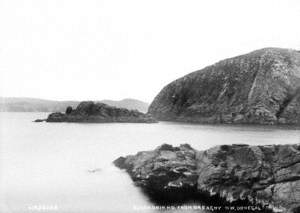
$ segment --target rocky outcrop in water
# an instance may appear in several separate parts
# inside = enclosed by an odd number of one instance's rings
[[[43,122],[47,120],[45,119],[37,119],[32,122]]]
[[[118,167],[126,170],[137,185],[142,187],[150,195],[158,198],[158,200],[181,201],[189,196],[196,196],[198,200],[208,200],[217,198],[225,203],[238,202],[245,202],[250,204],[265,206],[273,210],[280,210],[281,212],[298,213],[300,209],[300,144],[290,145],[253,146],[243,145],[227,145],[219,146],[203,151],[197,151],[187,144],[175,147],[165,144],[152,151],[147,151],[139,152],[135,155],[130,155],[126,157],[121,157],[113,162]]]
[[[285,124],[300,125],[300,52],[294,50],[274,48],[265,48],[248,54],[224,60],[176,80],[165,87],[162,90],[156,97],[150,106],[148,112],[152,114],[156,119],[162,120],[188,122],[211,123],[237,123],[260,124]]]
[[[141,123],[153,123],[157,121],[149,115],[140,112],[136,110],[129,110],[124,108],[120,108],[114,107],[101,103],[95,103],[91,101],[85,101],[87,102],[82,102],[78,105],[76,109],[71,109],[73,108],[68,106],[65,113],[58,112],[50,114],[46,120],[46,122],[83,122],[94,123],[115,122]]]

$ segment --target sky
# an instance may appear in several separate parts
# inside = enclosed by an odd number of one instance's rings
[[[276,47],[300,49],[300,0],[147,0],[19,0],[0,0],[0,96],[29,97],[59,100],[90,100],[134,98],[150,102],[165,85],[182,76],[223,59],[246,53],[263,47]]]

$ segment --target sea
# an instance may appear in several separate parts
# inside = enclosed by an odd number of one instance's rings
[[[208,212],[199,204],[183,204],[174,208],[169,207],[157,206],[134,184],[126,172],[115,167],[112,163],[118,157],[136,153],[145,150],[151,150],[164,143],[175,145],[186,143],[199,150],[204,150],[220,144],[248,144],[253,145],[286,144],[300,143],[300,129],[296,127],[281,126],[209,125],[163,122],[151,124],[134,123],[94,123],[90,124],[84,123],[38,123],[32,122],[38,118],[45,118],[48,113],[21,113],[1,112],[0,117],[0,213],[34,213],[39,212],[50,213],[108,213],[113,212],[117,213],[142,212],[148,213],[163,212]],[[194,208],[184,208],[190,205]]]

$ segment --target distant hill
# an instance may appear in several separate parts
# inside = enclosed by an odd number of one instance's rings
[[[0,111],[5,112],[64,112],[67,106],[72,106],[74,109],[81,101],[57,101],[40,99],[32,98],[4,97],[0,97]],[[149,104],[145,102],[139,100],[133,99],[124,99],[119,101],[110,100],[106,100],[96,101],[97,102],[101,102],[113,106],[130,109],[135,109],[141,112],[147,112]]]
[[[146,113],[148,110],[149,104],[145,102],[135,99],[131,99],[127,98],[119,101],[109,100],[104,100],[100,101],[100,102],[113,106],[120,108],[135,109],[136,109],[141,112]]]

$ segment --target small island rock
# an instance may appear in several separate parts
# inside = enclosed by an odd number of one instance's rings
[[[119,108],[115,107],[102,103],[95,103],[91,101],[86,101],[79,104],[76,109],[72,109],[72,107],[68,107],[66,110],[66,113],[57,112],[50,114],[46,120],[48,122],[81,122],[94,123],[117,122],[140,123],[151,123],[158,122],[154,118],[147,114],[142,113],[136,110],[130,110],[123,108]]]

